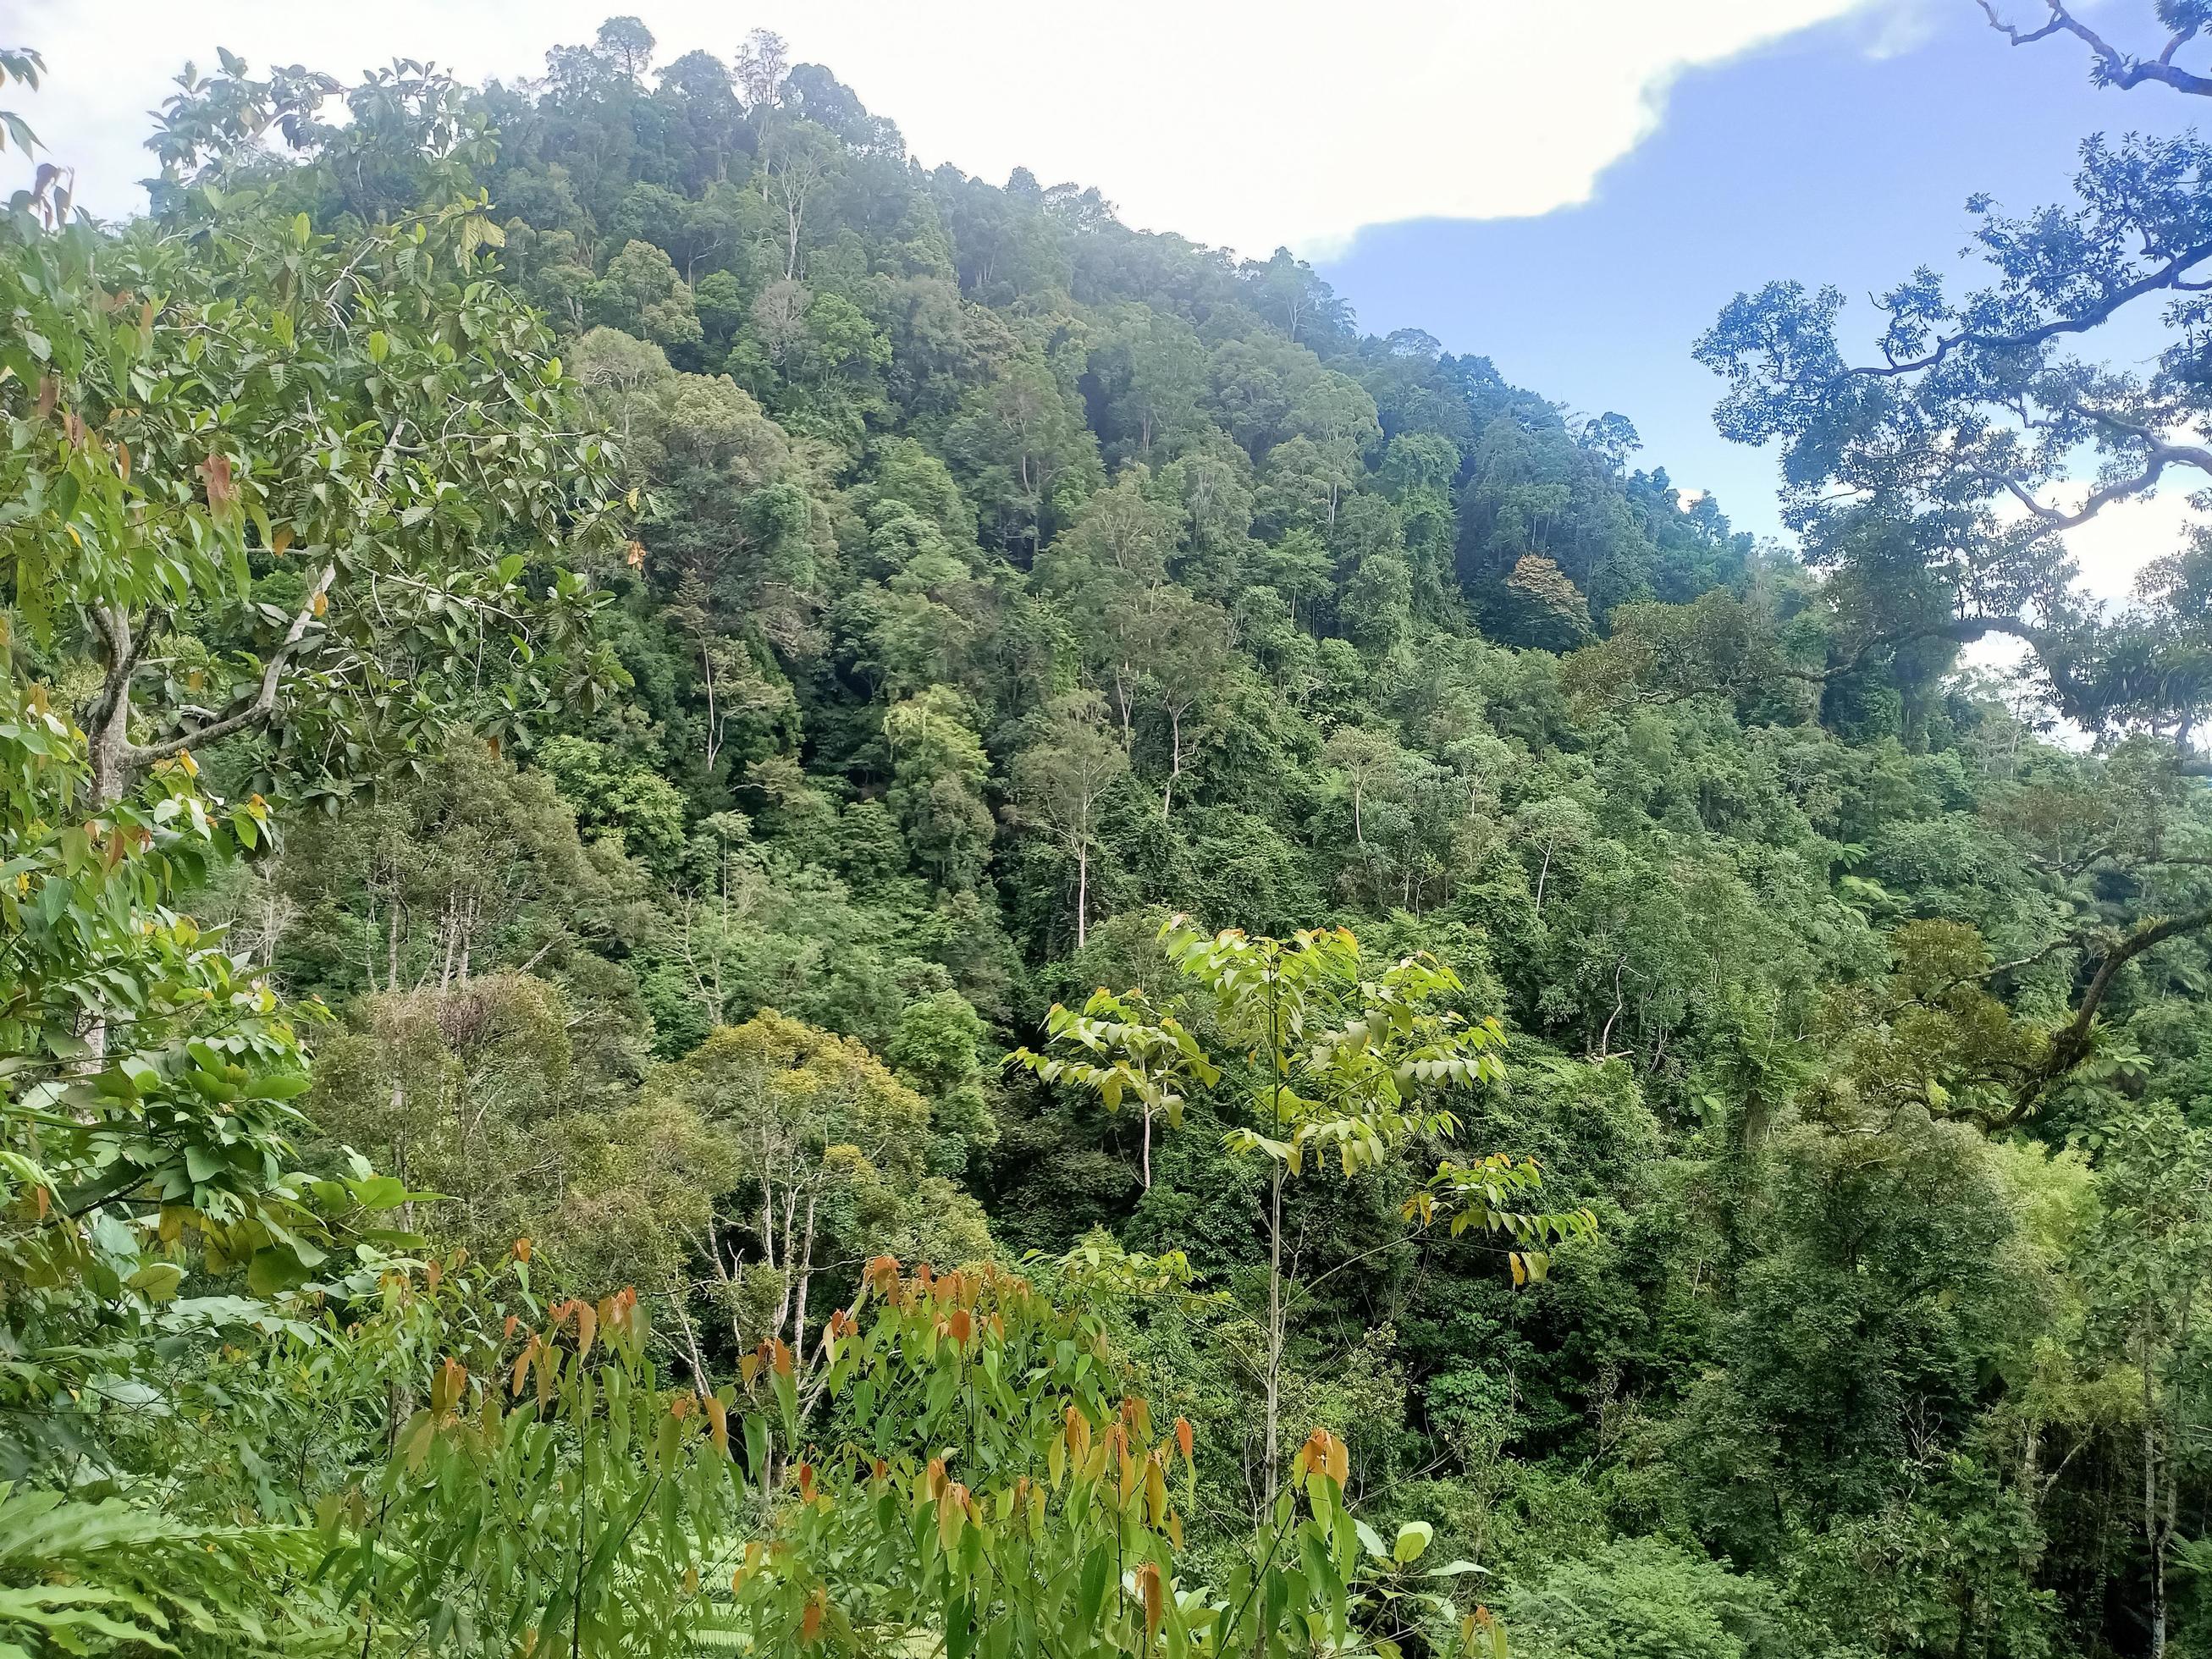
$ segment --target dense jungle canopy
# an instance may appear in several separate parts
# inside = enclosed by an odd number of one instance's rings
[[[1572,412],[1416,330],[1372,337],[1310,266],[1127,229],[1097,190],[921,167],[891,122],[771,34],[663,63],[641,21],[618,16],[531,80],[465,86],[411,58],[351,81],[232,57],[183,74],[153,131],[149,213],[96,223],[36,139],[37,52],[0,52],[0,141],[25,170],[0,245],[0,1654],[799,1654],[1583,1659],[2023,1659],[2212,1652],[2212,533],[2156,550],[2128,605],[2085,597],[2063,535],[2112,502],[2212,485],[2212,142],[2090,136],[2049,204],[1968,204],[1966,277],[1908,273],[1873,312],[1791,282],[1727,301],[1703,341],[1729,435],[1775,447],[1794,546],[1755,538],[1655,465],[1623,416]],[[2134,58],[2054,0],[2011,40],[2083,54],[2114,100],[2197,97],[2201,0],[2157,0],[2162,55]],[[1992,635],[2027,653],[2003,675],[1961,658]]]

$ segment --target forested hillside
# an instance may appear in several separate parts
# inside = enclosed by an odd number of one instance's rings
[[[1924,270],[1891,293],[1871,365],[1854,367],[1840,295],[1782,283],[1730,304],[1704,342],[1729,435],[1778,445],[1796,550],[1757,541],[1644,457],[1628,419],[1570,411],[1415,330],[1374,337],[1309,266],[1127,229],[1097,190],[921,168],[891,121],[772,36],[661,64],[642,24],[617,17],[532,81],[466,87],[409,59],[353,82],[221,57],[159,116],[149,216],[97,225],[46,167],[0,228],[0,568],[9,582],[0,729],[0,1652],[1113,1654],[1757,1659],[2212,1654],[2212,1357],[2193,1300],[2212,1288],[2212,809],[2200,726],[2212,689],[2212,542],[2153,562],[2131,608],[2082,599],[2060,535],[2112,501],[2201,483],[2208,149],[2200,139],[2093,141],[2062,207],[1969,216],[1990,285],[1955,300]],[[2169,306],[2151,364],[2102,368],[2096,329],[2137,302]],[[31,139],[40,60],[0,53],[10,158]],[[2000,633],[2030,650],[2014,680],[1960,670],[1961,647]]]

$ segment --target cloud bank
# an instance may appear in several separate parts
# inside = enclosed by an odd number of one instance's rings
[[[1598,175],[1656,127],[1669,85],[1682,74],[1855,12],[1894,14],[1899,0],[1407,0],[1352,13],[1310,0],[1259,3],[1117,0],[1109,7],[1043,7],[1007,0],[768,0],[738,9],[698,0],[628,0],[659,38],[660,62],[696,47],[728,58],[755,25],[785,33],[797,61],[824,62],[875,110],[901,122],[915,155],[1000,182],[1018,164],[1047,182],[1097,185],[1130,222],[1263,256],[1278,245],[1322,257],[1364,226],[1412,218],[1533,216],[1586,199]],[[403,0],[345,8],[226,0],[187,8],[149,0],[23,0],[9,34],[46,52],[53,80],[26,108],[58,159],[78,167],[81,200],[110,216],[143,208],[146,118],[185,59],[208,64],[222,44],[256,64],[299,62],[343,76],[398,54],[431,58],[470,79],[540,74],[548,46],[586,40],[621,0]]]

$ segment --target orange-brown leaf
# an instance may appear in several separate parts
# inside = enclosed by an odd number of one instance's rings
[[[204,479],[208,502],[211,509],[219,515],[227,514],[236,504],[238,498],[232,463],[228,457],[216,452],[211,452],[199,468]]]
[[[1164,1587],[1157,1562],[1147,1561],[1138,1569],[1137,1577],[1143,1600],[1147,1640],[1156,1637],[1164,1616]]]

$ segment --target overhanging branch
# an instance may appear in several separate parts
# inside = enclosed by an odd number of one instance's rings
[[[2091,1053],[2096,1017],[2119,971],[2130,962],[2163,943],[2212,927],[2212,903],[2144,926],[2116,944],[2101,957],[2071,1021],[2053,1035],[2050,1052],[2041,1066],[2019,1087],[2011,1109],[1993,1122],[1995,1127],[2010,1127],[2027,1116],[2045,1091],[2075,1069]]]
[[[212,743],[266,721],[275,711],[283,668],[304,645],[307,633],[337,572],[335,562],[325,565],[301,605],[283,639],[266,659],[256,695],[245,707],[208,724],[147,745],[129,744],[124,751],[125,766],[135,771],[194,746]]]
[[[2094,57],[2097,82],[2126,91],[2143,83],[2157,83],[2189,95],[2212,96],[2212,79],[2179,68],[2172,61],[2177,52],[2197,35],[2199,26],[2191,22],[2173,33],[2156,58],[2143,59],[2122,52],[2069,12],[2063,0],[2044,0],[2050,17],[2042,26],[2027,30],[2003,21],[1993,0],[1978,0],[1990,25],[2014,46],[2027,46],[2063,33],[2084,42]]]

